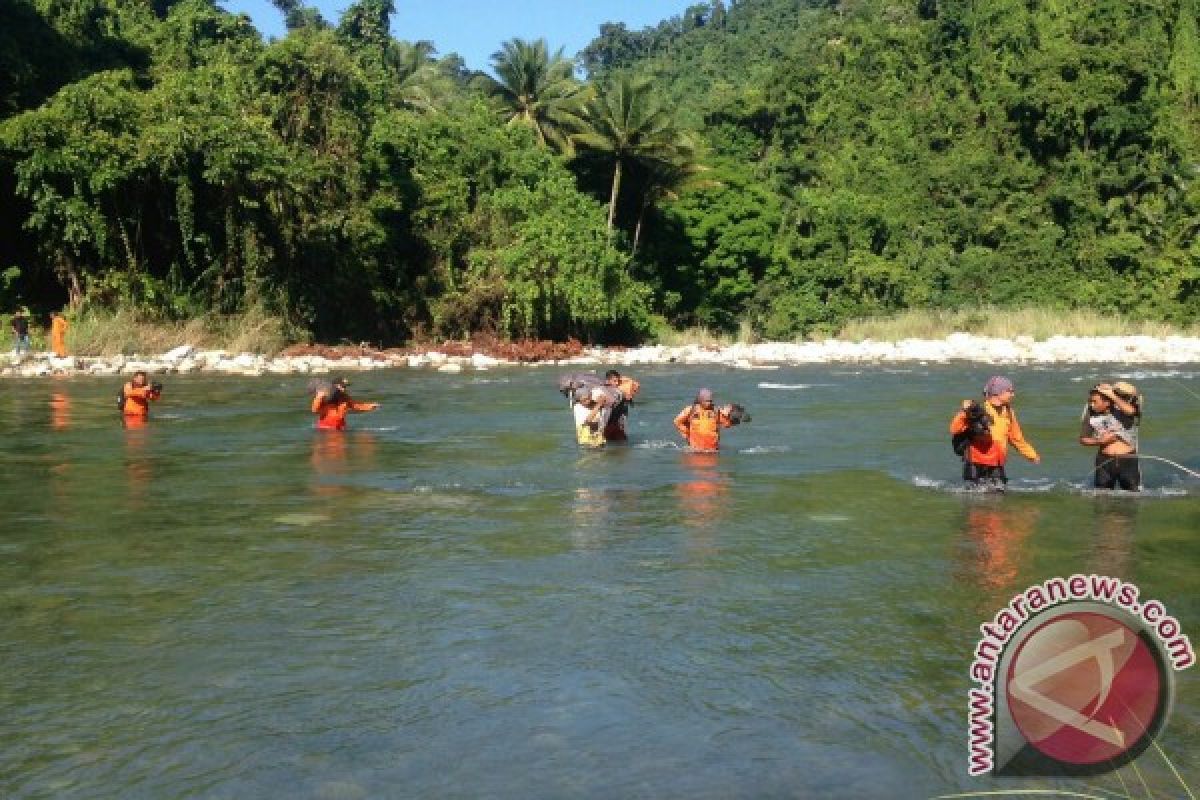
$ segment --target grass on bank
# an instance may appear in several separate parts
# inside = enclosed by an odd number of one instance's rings
[[[838,334],[836,338],[853,341],[869,339],[880,341],[896,341],[909,338],[928,339],[941,339],[953,333],[969,333],[982,336],[1010,339],[1025,335],[1039,342],[1057,335],[1086,337],[1101,336],[1144,336],[1159,337],[1200,335],[1200,325],[1180,326],[1163,322],[1132,319],[1121,315],[1087,310],[1063,310],[1039,308],[1006,309],[994,307],[983,307],[975,309],[945,310],[911,310],[892,315],[850,321]]]
[[[945,310],[910,310],[890,315],[851,320],[831,337],[817,332],[794,341],[819,341],[829,338],[857,342],[866,340],[895,341],[906,339],[942,339],[954,333],[965,333],[1009,340],[1023,335],[1042,341],[1057,335],[1088,337],[1141,335],[1162,338],[1170,336],[1200,336],[1200,324],[1180,326],[1158,321],[1135,320],[1118,314],[1106,314],[1089,310],[1063,310],[1032,308],[1008,309],[993,307],[982,307],[973,309]],[[742,321],[737,332],[722,332],[703,327],[693,327],[680,330],[660,329],[655,331],[654,343],[669,346],[727,346],[761,341],[747,321]]]
[[[198,348],[274,355],[290,343],[285,322],[280,318],[258,310],[252,310],[236,315],[211,315],[178,322],[149,320],[129,310],[108,311],[88,309],[68,317],[67,347],[71,355],[98,356],[159,354],[185,344]]]

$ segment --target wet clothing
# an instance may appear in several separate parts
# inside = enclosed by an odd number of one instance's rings
[[[1140,413],[1125,413],[1114,404],[1108,411],[1101,413],[1085,410],[1084,423],[1081,437],[1099,438],[1109,432],[1117,437],[1113,442],[1102,446],[1096,455],[1093,478],[1095,488],[1109,490],[1118,488],[1128,491],[1140,491],[1141,484],[1140,461],[1137,457],[1138,443],[1138,425]]]
[[[987,434],[972,438],[964,455],[964,461],[970,464],[981,466],[1004,467],[1007,457],[1007,448],[1010,443],[1024,456],[1031,460],[1036,460],[1038,455],[1035,449],[1025,440],[1014,411],[1010,406],[1004,406],[998,409],[989,402],[980,403],[990,417],[990,429]],[[950,434],[955,435],[967,432],[968,424],[965,411],[960,410],[950,422]]]
[[[600,446],[605,443],[608,425],[614,410],[613,406],[603,405],[597,408],[590,408],[580,403],[575,403],[572,408],[575,425],[577,443],[586,446]],[[603,403],[606,396],[600,387],[596,387],[590,391],[591,397],[597,401]]]
[[[1140,461],[1136,454],[1120,455],[1107,455],[1101,452],[1097,454],[1095,462],[1094,483],[1095,488],[1102,489],[1115,489],[1119,488],[1128,491],[1140,491],[1141,484]]]
[[[687,438],[689,446],[696,450],[714,451],[719,449],[720,428],[729,427],[733,424],[727,415],[715,407],[707,409],[697,403],[683,409],[674,420],[675,428]]]
[[[606,441],[627,441],[627,423],[630,405],[640,389],[640,382],[628,377],[622,377],[617,387],[621,394],[621,399],[612,410],[609,416],[608,422],[604,429],[604,437]]]
[[[627,437],[626,428],[628,416],[628,406],[624,401],[615,407],[610,414],[608,422],[603,431],[603,436],[606,441],[627,441]]]
[[[326,430],[344,430],[346,426],[345,417],[352,412],[364,412],[375,409],[375,404],[355,401],[343,392],[335,391],[331,399],[323,392],[318,392],[314,397],[311,407],[311,412],[318,415],[316,428]]]
[[[148,416],[150,402],[158,399],[159,395],[150,385],[135,387],[132,382],[127,382],[123,388],[124,404],[122,410],[123,414],[127,416],[144,417]]]
[[[66,319],[61,316],[55,316],[52,321],[51,328],[52,350],[58,358],[63,358],[67,355],[66,350],[65,337],[68,326]]]
[[[971,463],[970,461],[963,461],[963,481],[980,486],[991,485],[1002,489],[1008,481],[1004,466],[988,466]]]

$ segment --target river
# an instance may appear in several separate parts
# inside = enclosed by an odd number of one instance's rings
[[[760,371],[661,366],[630,371],[643,382],[627,445],[589,453],[576,448],[552,367],[443,374],[405,369],[352,375],[354,396],[383,403],[342,435],[313,431],[302,377],[172,376],[148,426],[126,430],[112,408],[116,382],[85,378],[6,382],[0,417],[0,796],[21,798],[484,797],[560,798],[909,797],[1039,786],[1120,791],[1133,772],[1082,779],[1019,781],[966,776],[967,672],[979,629],[1017,590],[1055,575],[1094,572],[1122,577],[1163,602],[1200,643],[1200,483],[1165,463],[1147,463],[1142,497],[1089,492],[1092,452],[1074,442],[1086,390],[1099,376],[1124,375],[1148,395],[1142,449],[1200,471],[1200,370],[1077,366],[1013,369],[1021,424],[1044,458],[1039,467],[1013,455],[1009,494],[984,496],[956,492],[958,468],[945,427],[960,398],[977,395],[990,370],[968,365],[895,369],[837,365]],[[719,457],[682,451],[669,421],[701,384],[747,406],[753,421],[725,432]],[[1199,782],[1200,669],[1179,672],[1175,709],[1159,744],[1193,786]],[[1128,787],[1133,796],[1182,796],[1161,757],[1149,752],[1137,762],[1147,788]]]

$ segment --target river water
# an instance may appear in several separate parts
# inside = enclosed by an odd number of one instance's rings
[[[1200,471],[1200,370],[1078,367],[1014,370],[1020,419],[1044,463],[1010,462],[1013,491],[999,497],[961,494],[945,427],[959,399],[978,393],[986,367],[822,367],[745,371],[669,366],[636,370],[644,391],[632,415],[630,445],[593,453],[577,450],[552,367],[449,374],[399,370],[352,376],[354,395],[384,404],[341,435],[312,431],[302,377],[172,377],[149,426],[125,430],[112,410],[113,380],[7,381],[0,422],[0,796],[28,798],[479,797],[929,797],[950,792],[1042,787],[1183,796],[1167,765],[1151,752],[1119,776],[1017,782],[966,776],[966,674],[979,629],[1016,591],[1049,577],[1083,571],[1121,576],[1162,602],[1200,642],[1200,483],[1159,462],[1144,468],[1149,491],[1137,497],[1087,492],[1092,453],[1074,442],[1085,391],[1099,376],[1121,375],[1136,382],[1148,397],[1142,449]],[[747,406],[754,420],[725,434],[719,457],[680,450],[669,421],[701,384]],[[1176,707],[1159,744],[1190,784],[1200,783],[1200,669],[1179,672]]]

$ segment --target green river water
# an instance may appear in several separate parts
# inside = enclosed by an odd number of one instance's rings
[[[1100,376],[1126,375],[1148,395],[1142,450],[1200,471],[1200,370],[1078,367],[1012,369],[1022,426],[1044,457],[1040,467],[1013,456],[1007,496],[963,494],[945,426],[959,400],[978,392],[990,370],[963,365],[901,369],[835,366],[749,371],[668,366],[630,370],[644,385],[627,446],[580,452],[551,367],[450,374],[397,370],[352,376],[354,395],[384,404],[341,435],[313,431],[302,377],[172,377],[148,427],[125,430],[112,409],[113,379],[6,381],[0,420],[0,796],[16,798],[498,797],[526,798],[929,797],[955,792],[1046,787],[1146,797],[1186,797],[1162,757],[1150,752],[1119,774],[1086,779],[1006,780],[966,776],[966,674],[979,629],[1017,590],[1055,575],[1097,571],[1134,581],[1200,638],[1200,482],[1163,463],[1149,463],[1142,497],[1086,492],[1093,452],[1074,443],[1086,388]],[[718,458],[681,451],[669,421],[701,384],[748,406],[753,422],[727,432]],[[1159,743],[1185,781],[1200,790],[1200,669],[1178,673],[1175,709]]]

